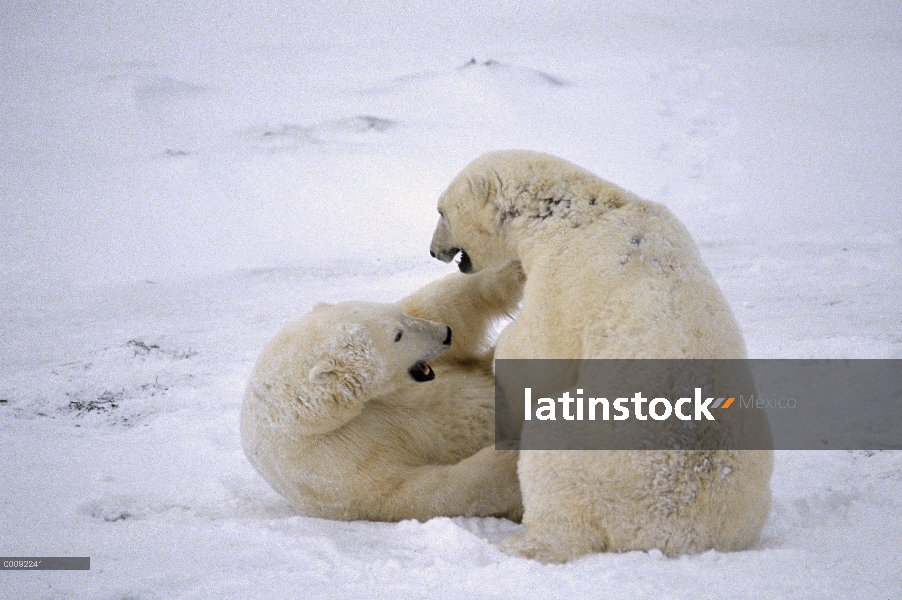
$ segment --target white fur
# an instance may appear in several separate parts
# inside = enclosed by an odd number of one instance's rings
[[[286,327],[262,352],[249,382],[241,412],[241,440],[246,455],[262,476],[303,514],[324,518],[381,520],[426,519],[442,515],[521,517],[522,509],[516,474],[516,451],[494,451],[494,388],[489,333],[494,322],[516,308],[522,293],[523,273],[516,263],[472,277],[456,273],[432,283],[396,305],[359,302],[317,306],[301,320]],[[423,360],[430,360],[437,377],[433,381],[414,382],[407,369]],[[449,325],[454,332],[450,349],[444,344]]]
[[[745,358],[742,336],[729,308],[686,229],[664,206],[644,200],[556,156],[522,151],[489,153],[475,160],[454,179],[438,202],[441,218],[430,250],[446,261],[460,248],[467,253],[476,272],[515,258],[521,261],[527,277],[521,313],[499,336],[495,358]],[[525,533],[505,541],[503,550],[549,562],[561,562],[589,552],[659,549],[669,555],[714,550],[738,550],[751,545],[768,517],[772,451],[521,451],[518,469],[523,496]],[[745,423],[741,435],[769,443],[767,421],[759,420]]]

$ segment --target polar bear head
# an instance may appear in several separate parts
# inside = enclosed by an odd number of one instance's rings
[[[438,356],[451,346],[451,329],[447,325],[406,315],[398,305],[366,302],[346,302],[337,305],[317,304],[309,317],[316,326],[316,336],[324,341],[308,374],[311,381],[320,382],[352,376],[362,380],[364,374],[376,384],[396,379],[404,372],[417,383],[434,379],[434,373],[426,362]]]
[[[534,242],[534,232],[539,229],[580,227],[597,219],[599,215],[623,205],[628,192],[567,161],[551,155],[529,151],[511,150],[484,154],[468,165],[451,183],[439,199],[438,208],[440,218],[431,243],[430,255],[448,263],[460,253],[459,267],[462,272],[471,273],[521,258],[521,244]]]
[[[360,413],[366,400],[390,392],[399,386],[434,380],[435,374],[427,363],[451,346],[451,329],[444,324],[408,316],[397,305],[366,302],[347,302],[334,305],[319,304],[302,319],[287,326],[265,348],[258,361],[247,392],[270,408],[275,420],[289,419],[307,434],[331,431]]]

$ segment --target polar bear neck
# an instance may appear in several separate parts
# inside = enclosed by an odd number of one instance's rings
[[[574,164],[554,156],[524,151],[487,154],[474,162],[475,177],[471,177],[468,187],[475,197],[482,196],[486,204],[491,204],[496,214],[496,221],[502,233],[509,233],[515,236],[528,229],[530,237],[536,228],[553,227],[576,228],[592,224],[611,211],[633,202],[641,201],[637,196],[618,186],[605,180]]]
[[[557,182],[552,185],[523,184],[505,189],[494,198],[499,232],[520,259],[528,273],[535,258],[547,257],[549,248],[585,243],[586,238],[591,238],[593,246],[612,246],[606,250],[612,252],[623,234],[622,229],[628,213],[643,212],[647,203],[628,191],[600,179],[594,177],[577,181],[575,185]]]
[[[607,182],[599,181],[602,185],[595,186],[593,190],[576,189],[563,185],[547,186],[519,185],[512,189],[507,189],[494,198],[500,224],[503,228],[510,221],[531,227],[559,224],[569,228],[574,228],[593,223],[611,211],[619,208],[630,202],[632,194]]]
[[[651,261],[672,263],[670,246],[679,246],[690,254],[698,254],[690,235],[664,206],[643,199],[633,193],[559,157],[530,151],[510,150],[484,154],[472,162],[449,187],[444,201],[458,204],[458,211],[470,213],[470,221],[467,225],[477,232],[479,241],[496,260],[519,258],[527,275],[537,263],[551,269],[559,269],[566,264],[567,256],[579,246],[592,247],[594,268],[612,273],[635,267],[631,257],[641,256]]]

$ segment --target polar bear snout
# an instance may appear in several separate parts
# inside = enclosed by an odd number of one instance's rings
[[[408,370],[411,377],[414,381],[421,383],[435,379],[435,372],[426,362],[418,362]]]
[[[434,245],[430,250],[430,256],[439,260],[445,263],[449,263],[461,252],[460,248],[455,247],[443,250],[439,249],[437,250]]]
[[[465,250],[455,247],[446,250],[437,252],[433,249],[430,250],[430,255],[434,258],[446,263],[451,262],[460,253],[460,259],[458,262],[458,268],[463,273],[468,274],[473,272],[473,266],[472,261],[469,255]]]
[[[451,344],[452,335],[451,328],[446,324],[430,320],[406,316],[401,320],[399,332],[403,329],[403,334],[399,334],[393,343],[393,352],[401,356],[408,352],[406,356],[414,362],[422,362],[431,360],[448,350]]]
[[[452,331],[450,326],[424,321],[431,325],[437,325],[444,329],[440,333],[444,336],[440,347],[434,349],[419,358],[408,370],[409,374],[414,381],[421,382],[432,381],[435,377],[435,372],[427,362],[435,358],[446,351],[451,346]]]
[[[434,258],[446,263],[450,262],[463,250],[454,243],[453,234],[444,214],[441,214],[439,222],[435,230],[430,246],[430,255]]]
[[[426,352],[420,355],[419,360],[423,361],[432,359],[443,353],[451,346],[452,332],[450,327],[444,324],[423,320],[422,322],[408,328],[412,335],[422,336],[424,345],[429,349]]]

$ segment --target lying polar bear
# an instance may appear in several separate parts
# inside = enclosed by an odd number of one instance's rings
[[[665,207],[642,199],[570,163],[550,155],[521,151],[488,153],[471,163],[452,182],[437,202],[440,218],[431,246],[432,255],[447,263],[460,253],[460,271],[473,274],[513,259],[520,260],[527,277],[520,315],[503,330],[496,344],[496,359],[564,358],[569,359],[622,358],[746,358],[744,343],[729,307],[686,230]],[[523,496],[525,533],[506,540],[503,550],[548,562],[562,562],[589,552],[659,549],[668,555],[745,548],[752,544],[769,515],[772,451],[658,451],[521,450],[518,471]],[[770,448],[769,428],[763,417],[753,416],[741,426],[744,435]]]
[[[491,445],[494,438],[494,386],[489,332],[496,321],[516,309],[522,294],[523,274],[517,262],[472,277],[454,273],[425,287],[396,305],[361,302],[319,305],[299,321],[289,325],[263,350],[247,386],[241,413],[241,441],[246,456],[268,483],[304,515],[343,520],[425,520],[438,516],[500,516],[520,520],[522,508],[516,473],[516,451],[496,451]]]

